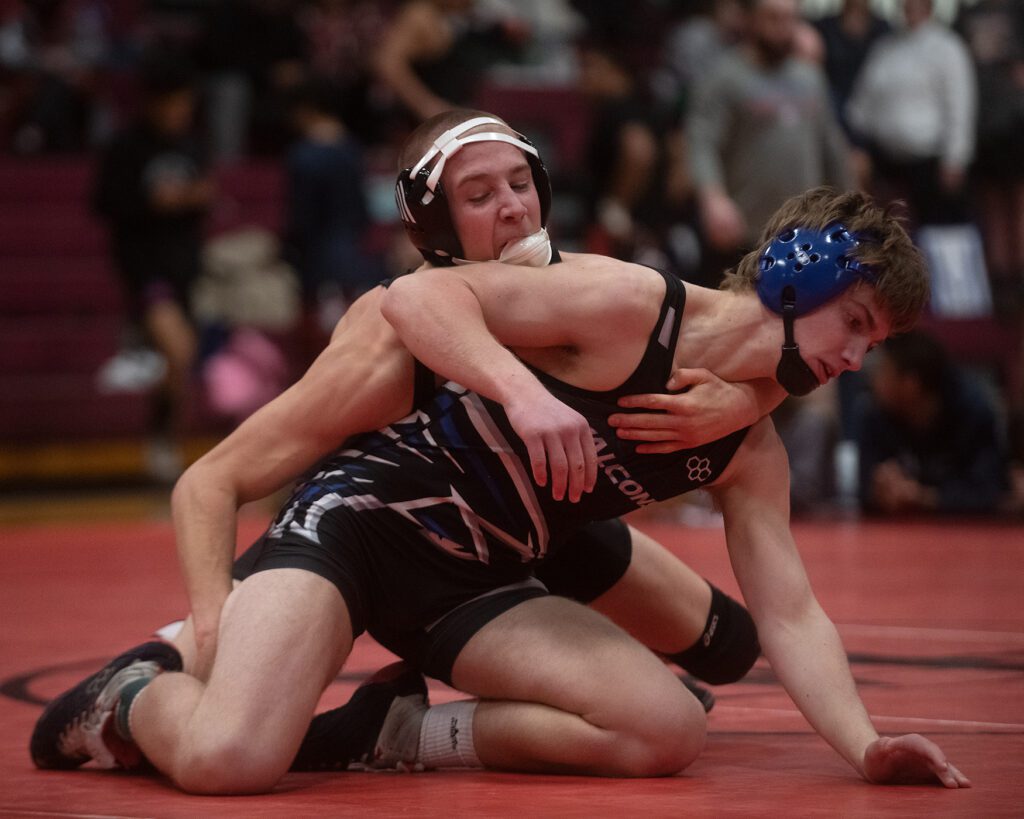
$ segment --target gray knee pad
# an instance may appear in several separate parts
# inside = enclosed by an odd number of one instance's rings
[[[712,599],[707,621],[700,639],[691,647],[668,658],[695,677],[710,684],[724,684],[738,681],[744,677],[756,661],[761,651],[754,622],[748,611],[738,602],[722,592],[711,583]]]

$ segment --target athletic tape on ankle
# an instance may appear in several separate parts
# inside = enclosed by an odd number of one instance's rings
[[[483,767],[475,751],[473,736],[473,716],[478,703],[474,701],[460,701],[431,707],[426,712],[420,734],[418,761],[426,768]]]

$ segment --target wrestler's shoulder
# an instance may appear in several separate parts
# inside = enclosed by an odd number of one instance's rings
[[[377,356],[388,354],[408,355],[397,333],[380,312],[380,305],[384,291],[384,286],[377,286],[354,301],[336,325],[323,355],[330,357],[355,354],[367,356]]]

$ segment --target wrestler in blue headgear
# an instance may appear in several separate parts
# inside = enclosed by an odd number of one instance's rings
[[[796,318],[807,314],[840,295],[858,280],[875,283],[875,275],[852,254],[861,242],[841,224],[833,224],[823,229],[791,228],[779,234],[770,242],[761,255],[757,280],[757,291],[763,305],[783,317],[785,337],[776,376],[777,381],[791,395],[803,397],[819,385],[818,378],[803,359],[794,338],[793,326]]]
[[[529,164],[541,207],[541,230],[509,245],[502,252],[499,260],[507,263],[542,267],[551,260],[552,252],[546,228],[551,207],[552,192],[548,173],[535,146],[522,134],[494,129],[468,134],[473,129],[487,125],[508,128],[507,124],[494,117],[481,116],[469,119],[440,134],[415,164],[399,172],[395,192],[397,207],[408,236],[425,260],[437,266],[448,266],[465,262],[463,249],[451,216],[448,199],[441,181],[447,159],[468,144],[491,141],[505,142],[522,150]]]

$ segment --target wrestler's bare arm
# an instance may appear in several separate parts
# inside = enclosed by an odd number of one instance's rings
[[[382,310],[413,354],[432,369],[485,396],[502,403],[512,425],[528,448],[535,481],[543,486],[550,466],[553,496],[560,499],[566,491],[573,501],[596,480],[596,455],[588,424],[582,416],[552,397],[520,359],[525,359],[558,377],[589,389],[611,389],[624,381],[638,362],[658,315],[665,290],[663,278],[650,269],[598,257],[582,257],[540,270],[488,263],[457,268],[431,269],[394,282],[382,302]]]
[[[936,744],[915,735],[880,740],[858,695],[841,641],[835,628],[815,599],[789,527],[789,491],[786,452],[769,418],[754,426],[727,470],[712,491],[723,514],[730,559],[748,607],[757,624],[759,640],[774,671],[793,700],[815,730],[865,778],[876,782],[938,781],[950,788],[970,784],[946,759]]]
[[[458,367],[459,375],[485,388],[481,393],[492,396],[515,394],[520,386],[507,383],[528,371],[504,347],[530,354],[545,349],[571,349],[584,358],[595,358],[588,386],[597,389],[616,386],[622,379],[619,372],[605,372],[609,363],[631,368],[636,364],[635,352],[641,352],[657,319],[665,292],[664,280],[652,269],[600,256],[576,254],[563,263],[541,268],[520,267],[494,262],[430,269],[394,281],[381,302],[382,313],[395,327],[412,353],[438,372]],[[617,348],[633,345],[634,349],[619,354]]]
[[[705,368],[681,368],[673,372],[666,386],[668,392],[625,396],[619,399],[619,406],[633,410],[642,409],[648,411],[615,413],[608,419],[620,438],[643,442],[636,447],[641,454],[669,453],[698,446],[723,437],[737,430],[751,425],[774,410],[787,395],[776,382],[768,378],[744,382],[726,382]]]
[[[484,326],[527,360],[530,354],[521,348],[569,346],[581,352],[587,343],[623,353],[623,362],[631,355],[624,339],[627,305],[639,305],[641,297],[664,293],[659,278],[650,269],[591,254],[564,254],[564,263],[540,269],[513,268],[495,263],[428,271],[428,280],[402,280],[390,289],[384,305],[403,332],[412,332],[420,323],[419,336],[427,344],[425,321],[441,322],[434,340],[447,342],[445,353],[422,359],[446,375],[454,355],[479,354],[479,365],[472,373],[486,395],[501,387],[521,395],[520,383],[532,383],[515,360],[503,358],[492,338],[489,344],[480,329]],[[703,444],[752,424],[778,406],[786,393],[769,379],[732,384],[703,368],[675,370],[665,388],[670,392],[687,390],[680,394],[651,394],[623,397],[621,406],[650,412],[617,413],[610,418],[622,438],[650,442],[639,448],[643,452],[670,452]],[[615,388],[618,372],[602,361],[604,381],[593,388]],[[472,302],[484,294],[490,301],[484,321],[480,306]],[[642,324],[652,320],[649,302],[637,315]],[[414,350],[418,357],[430,356],[423,347]],[[646,286],[634,290],[634,281],[644,281]],[[543,358],[532,362],[548,370]]]
[[[753,424],[773,411],[784,400],[786,393],[774,380],[766,378],[743,382],[727,382],[705,368],[681,368],[673,371],[662,392],[624,396],[618,400],[619,406],[632,411],[614,414],[608,419],[620,438],[641,442],[636,450],[643,454],[666,453],[695,447],[726,436],[735,431]],[[563,253],[564,261],[574,264],[590,259],[590,264],[601,264],[603,258],[589,254]]]
[[[332,336],[331,342],[297,383],[252,415],[231,434],[184,473],[172,492],[172,511],[181,565],[196,626],[200,674],[211,659],[221,607],[231,589],[231,572],[236,540],[236,513],[241,504],[261,498],[285,486],[353,434],[378,428],[407,414],[412,403],[413,361],[390,325],[380,316],[378,306],[382,291],[379,287],[354,303]]]

